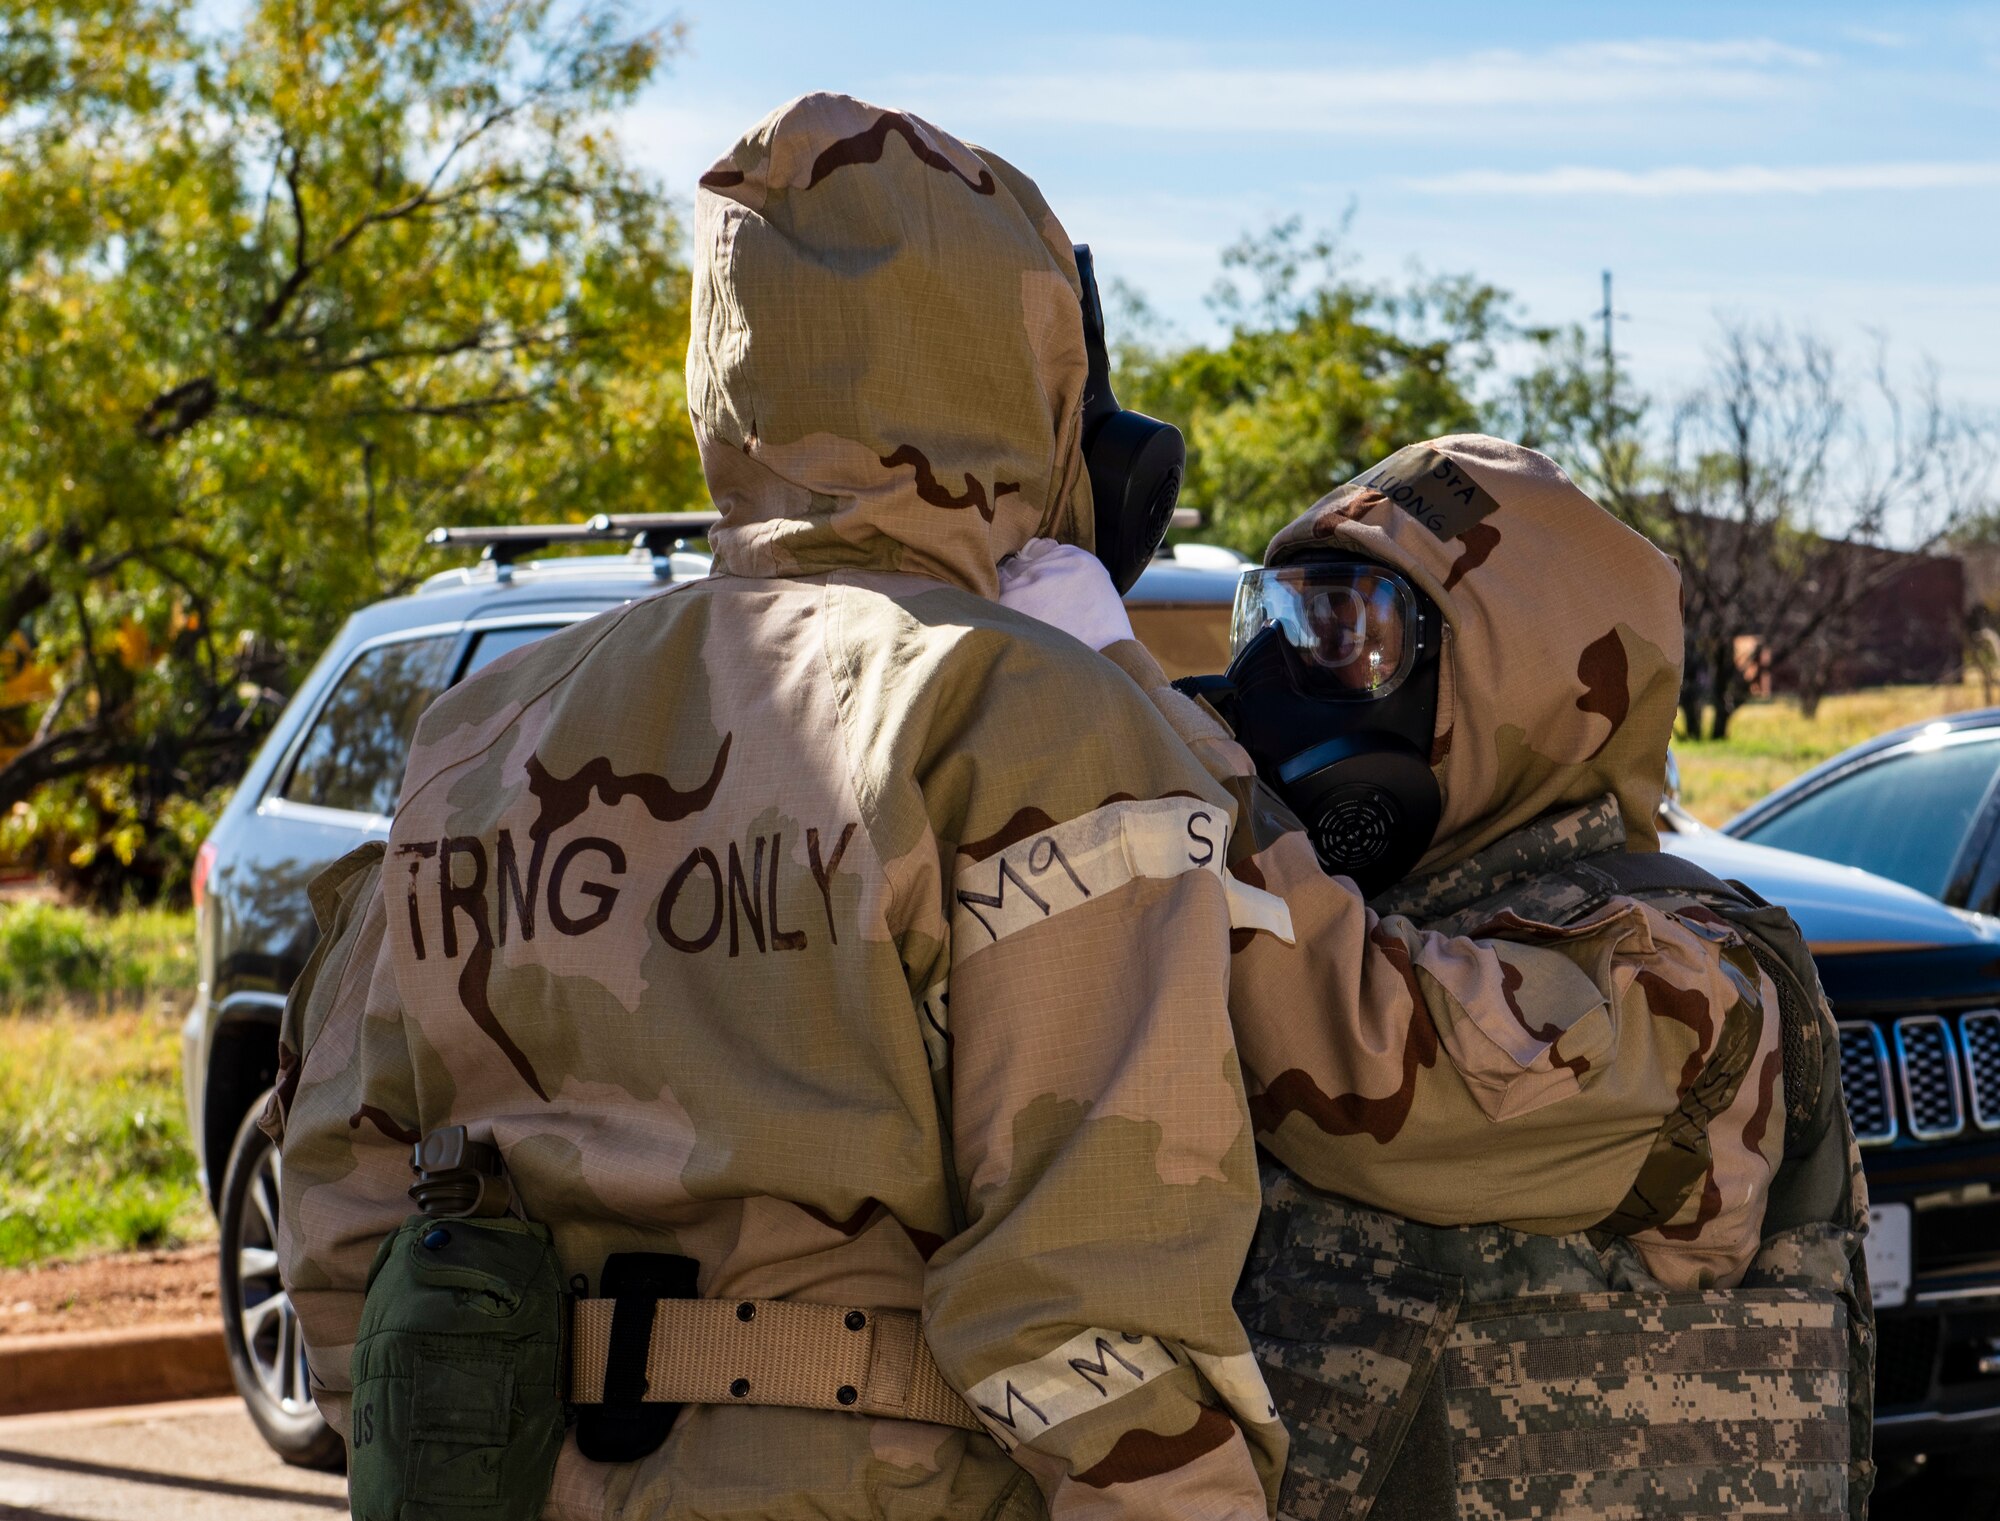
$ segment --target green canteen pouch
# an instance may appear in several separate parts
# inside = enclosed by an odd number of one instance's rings
[[[416,1214],[382,1244],[372,1267],[352,1365],[349,1480],[351,1515],[361,1521],[537,1521],[550,1490],[565,1430],[563,1284],[548,1229],[510,1217],[437,1219]]]

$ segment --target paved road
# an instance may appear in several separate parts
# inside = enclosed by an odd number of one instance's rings
[[[0,1521],[174,1521],[179,1518],[225,1521],[332,1521],[347,1514],[341,1477],[288,1468],[269,1453],[235,1397],[115,1410],[0,1418]],[[1921,1472],[1887,1488],[1873,1511],[1878,1521],[1952,1521],[1993,1516],[1992,1497],[2000,1478]]]
[[[237,1399],[231,1398],[122,1409],[0,1419],[0,1521],[167,1521],[182,1517],[221,1521],[321,1521],[347,1515],[343,1478],[286,1467],[265,1447]]]

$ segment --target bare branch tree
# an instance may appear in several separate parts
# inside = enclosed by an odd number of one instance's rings
[[[1561,454],[1602,503],[1676,556],[1682,570],[1686,639],[1682,708],[1687,733],[1722,738],[1758,673],[1782,673],[1810,706],[1838,672],[1856,666],[1871,623],[1862,615],[1869,601],[1991,507],[1996,453],[1992,427],[1946,403],[1934,367],[1923,366],[1911,384],[1897,382],[1880,339],[1863,376],[1853,380],[1834,347],[1809,329],[1727,322],[1722,325],[1706,381],[1674,402],[1651,448],[1641,425],[1644,407],[1619,393],[1606,400],[1575,354],[1524,382],[1507,413],[1519,412],[1521,430]]]

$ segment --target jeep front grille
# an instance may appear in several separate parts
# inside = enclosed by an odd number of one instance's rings
[[[1911,1136],[1921,1140],[1936,1140],[1957,1134],[1965,1126],[1958,1052],[1949,1026],[1940,1015],[1922,1015],[1898,1019],[1894,1026],[1894,1042]]]
[[[1880,1145],[1894,1141],[1898,1132],[1887,1045],[1879,1027],[1869,1021],[1852,1021],[1839,1024],[1842,1082],[1855,1135],[1862,1145]]]
[[[1969,1084],[1971,1117],[1982,1131],[2000,1130],[2000,1010],[1987,1009],[1964,1014],[1960,1019],[1960,1031]]]
[[[1917,1141],[1939,1141],[1963,1135],[1971,1126],[1982,1132],[2000,1131],[2000,1009],[1988,1008],[1950,1017],[1934,1014],[1911,1015],[1878,1024],[1860,1019],[1839,1023],[1843,1083],[1857,1139],[1864,1146],[1883,1146],[1906,1134]]]

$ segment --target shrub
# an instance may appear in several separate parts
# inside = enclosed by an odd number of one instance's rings
[[[26,901],[0,909],[0,1009],[32,1008],[55,1003],[98,1007],[129,1006],[159,995],[178,997],[191,993],[195,982],[194,924],[191,912],[153,908],[106,915],[45,901]]]

